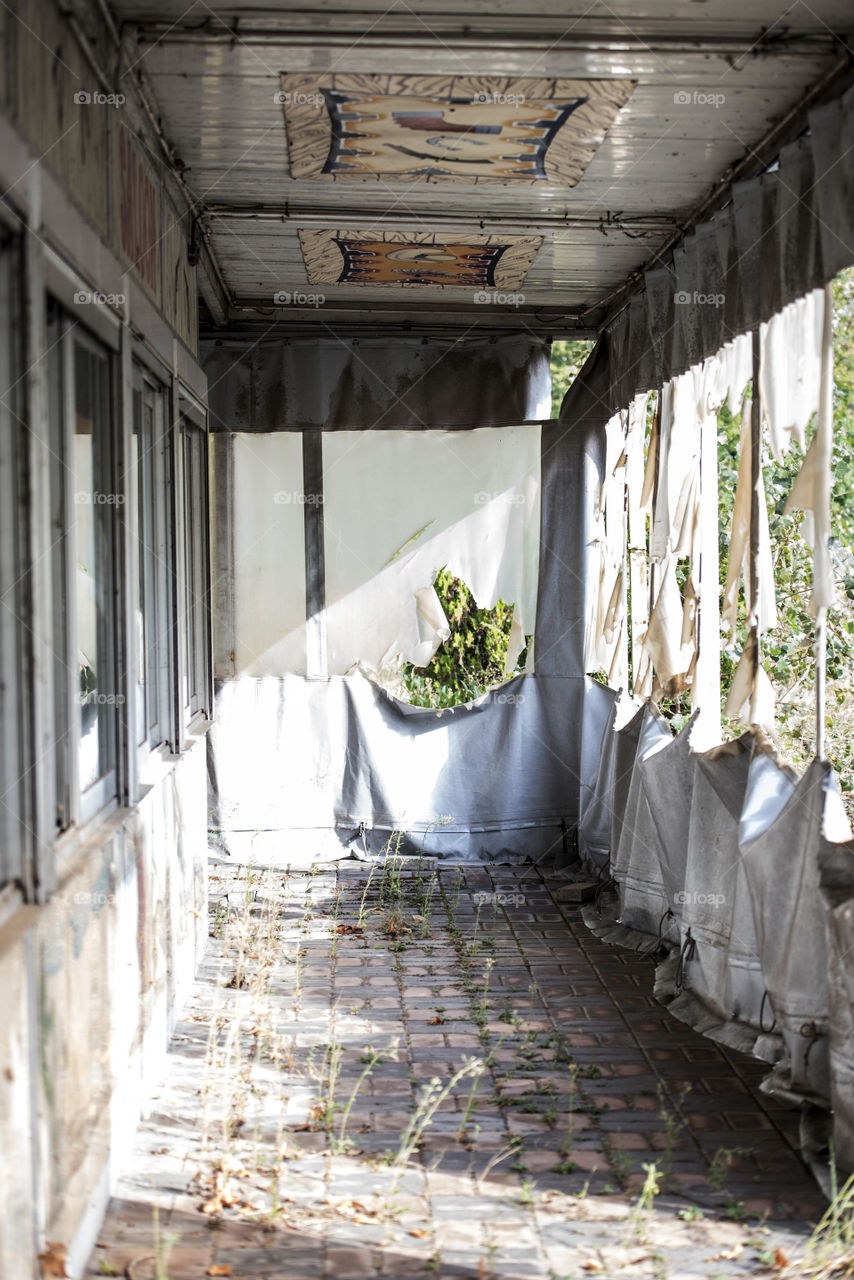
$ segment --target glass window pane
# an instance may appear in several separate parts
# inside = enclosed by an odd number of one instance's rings
[[[115,707],[117,699],[113,669],[112,622],[114,611],[111,607],[112,557],[116,507],[122,496],[116,493],[112,478],[110,439],[110,385],[108,357],[88,344],[74,342],[74,423],[73,456],[75,511],[77,665],[80,717],[79,781],[81,793],[111,769],[115,761]]]
[[[137,505],[133,552],[136,560],[137,594],[135,605],[136,687],[137,734],[139,746],[155,746],[163,741],[168,705],[168,674],[171,665],[169,653],[170,641],[168,598],[170,556],[167,517],[169,497],[167,470],[168,443],[164,434],[164,392],[142,376],[134,393],[134,453],[137,481]]]
[[[26,436],[20,416],[22,404],[21,361],[16,339],[20,331],[18,277],[19,262],[16,243],[0,229],[0,885],[9,880],[24,880],[22,778],[24,772],[23,691],[26,681],[22,640],[22,573],[25,565],[21,502],[22,452]]]
[[[66,383],[64,367],[63,322],[59,308],[50,306],[48,316],[48,416],[51,585],[53,626],[52,634],[54,689],[54,714],[53,718],[56,812],[57,827],[62,830],[70,824],[69,729],[69,681],[72,674],[69,665],[67,566],[68,546],[66,411]]]
[[[135,697],[137,740],[141,745],[147,738],[145,640],[145,575],[144,536],[146,488],[143,470],[143,459],[146,447],[143,399],[143,391],[140,387],[134,389],[133,402],[133,451],[137,480],[137,503],[135,536],[131,540],[136,569],[137,591],[134,613],[134,628],[136,671]]]

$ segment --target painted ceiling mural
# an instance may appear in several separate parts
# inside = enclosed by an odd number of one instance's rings
[[[567,80],[331,74],[316,76],[301,73],[282,75],[280,97],[285,117],[291,178],[334,181],[375,180],[486,182],[510,184],[546,182],[561,186],[575,186],[636,85],[632,80]]]
[[[299,235],[309,284],[351,283],[364,285],[452,287],[456,288],[514,290],[519,288],[542,242],[542,237],[491,236],[468,233],[451,234],[301,229]]]

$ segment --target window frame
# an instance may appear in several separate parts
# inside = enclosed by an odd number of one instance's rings
[[[176,611],[179,677],[175,689],[176,710],[182,733],[210,720],[213,708],[211,633],[211,578],[209,533],[209,442],[206,415],[202,408],[183,394],[178,395],[175,460],[176,558],[178,607]]]
[[[26,511],[18,496],[26,491],[27,447],[25,379],[24,298],[24,256],[20,237],[4,216],[0,221],[0,890],[17,884],[30,898],[37,875],[26,837],[32,825],[31,770],[26,766],[32,754],[28,719],[33,668],[27,634],[32,629],[27,607],[29,576],[28,536]]]
[[[131,642],[134,672],[137,679],[133,686],[134,704],[135,749],[140,766],[144,764],[152,752],[173,744],[172,685],[176,671],[174,597],[172,585],[175,569],[175,542],[173,522],[174,456],[174,435],[171,424],[169,388],[134,353],[132,363],[132,434],[134,441],[129,489],[132,497],[132,517],[128,524],[128,537],[133,540],[134,575],[132,608],[135,625],[137,608],[142,594],[143,662],[145,667],[143,725],[139,725],[137,690],[140,658],[135,631]],[[139,440],[140,431],[147,406],[151,408],[151,438],[144,447]],[[147,449],[140,470],[140,448]],[[147,517],[142,507],[149,501]],[[144,534],[141,521],[148,519]]]
[[[103,538],[101,567],[108,575],[99,588],[103,599],[110,602],[98,624],[103,626],[104,655],[99,664],[106,673],[105,685],[114,692],[100,723],[107,727],[108,768],[84,788],[81,783],[82,707],[76,675],[78,668],[78,585],[77,576],[79,529],[75,516],[73,451],[76,409],[76,353],[79,347],[107,363],[106,422],[93,447],[105,451],[95,464],[104,470],[108,486],[103,492],[118,495],[118,461],[121,443],[118,364],[114,350],[67,311],[67,307],[51,293],[48,298],[48,336],[55,323],[60,384],[47,399],[47,425],[49,448],[59,447],[60,487],[62,534],[54,541],[59,544],[52,574],[52,612],[54,699],[58,739],[54,744],[55,757],[57,837],[70,828],[83,826],[103,810],[118,803],[123,739],[121,720],[123,697],[119,682],[121,647],[118,611],[115,604],[123,589],[120,554],[122,531],[118,502],[104,504],[108,519],[96,535]]]

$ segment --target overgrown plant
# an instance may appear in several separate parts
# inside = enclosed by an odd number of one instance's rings
[[[854,1174],[838,1191],[834,1188],[830,1205],[809,1239],[803,1257],[786,1271],[787,1275],[808,1277],[812,1280],[829,1280],[833,1277],[854,1277]]]
[[[402,681],[413,705],[437,708],[450,707],[471,701],[508,678],[505,668],[513,615],[515,606],[499,599],[493,609],[479,609],[469,588],[444,566],[437,575],[433,585],[444,610],[450,630],[450,636],[439,648],[430,663],[421,669],[408,662],[402,665]],[[515,665],[514,672],[524,672],[530,638],[526,636],[526,644]]]

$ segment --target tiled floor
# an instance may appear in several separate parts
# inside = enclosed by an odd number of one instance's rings
[[[701,1038],[670,1017],[652,998],[652,964],[591,937],[576,908],[555,901],[558,885],[531,869],[384,870],[348,863],[292,874],[214,867],[210,951],[171,1046],[169,1071],[102,1228],[86,1277],[125,1274],[132,1280],[186,1280],[211,1275],[288,1280],[323,1277],[525,1278],[769,1275],[767,1264],[796,1256],[825,1205],[795,1151],[796,1117],[757,1091],[763,1066]]]

